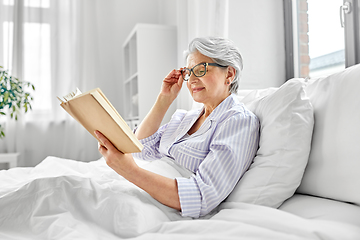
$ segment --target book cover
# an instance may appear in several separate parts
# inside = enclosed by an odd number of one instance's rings
[[[61,107],[71,115],[76,120],[92,135],[97,139],[96,135],[94,133],[95,129],[99,131],[108,138],[117,149],[123,153],[127,153],[140,152],[143,148],[143,147],[130,128],[123,119],[99,88],[97,88],[82,94],[78,89],[76,93],[62,97],[64,100],[58,98],[61,102]]]

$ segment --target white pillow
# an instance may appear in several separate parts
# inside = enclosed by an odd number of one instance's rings
[[[314,122],[313,115],[313,109],[311,104],[305,93],[304,88],[305,83],[303,79],[293,79],[288,81],[278,89],[271,88],[263,90],[257,90],[251,93],[242,100],[248,108],[258,116],[261,124],[259,148],[252,164],[249,169],[240,180],[233,191],[226,200],[229,202],[244,202],[278,208],[286,199],[292,196],[299,185],[301,181],[308,159]]]
[[[325,78],[320,78],[311,83],[306,87],[306,91],[314,107],[315,123],[311,153],[309,158],[309,162],[304,175],[303,180],[298,190],[299,193],[307,194],[322,197],[353,203],[360,205],[360,64],[359,64]]]

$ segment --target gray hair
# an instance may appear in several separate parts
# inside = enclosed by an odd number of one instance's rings
[[[243,67],[243,61],[240,53],[238,49],[233,42],[227,39],[218,37],[206,37],[202,38],[196,38],[189,43],[188,49],[185,53],[185,60],[191,54],[197,51],[206,56],[211,58],[214,62],[223,66],[232,66],[236,71],[235,77],[230,86],[230,93],[235,93],[236,95],[238,89],[241,75]]]

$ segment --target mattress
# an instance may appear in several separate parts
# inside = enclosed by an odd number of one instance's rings
[[[354,204],[328,199],[312,196],[299,194],[295,194],[295,195],[283,203],[279,208],[279,209],[296,215],[304,218],[311,219],[329,220],[334,221],[351,224],[360,227],[360,207]]]

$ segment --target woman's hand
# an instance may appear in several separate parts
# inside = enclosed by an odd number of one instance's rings
[[[165,115],[172,103],[176,98],[181,89],[183,82],[181,75],[181,69],[177,70],[174,69],[165,77],[162,84],[161,91],[158,96],[153,106],[142,122],[141,122],[136,131],[135,134],[138,139],[143,139],[152,135],[158,130]]]
[[[103,134],[98,131],[95,131],[95,134],[100,142],[99,143],[99,151],[102,155],[106,161],[107,165],[113,169],[115,171],[122,176],[126,178],[130,174],[138,168],[138,167],[133,158],[131,154],[124,154],[117,149]]]
[[[137,166],[131,154],[124,154],[117,150],[111,142],[102,134],[98,131],[95,131],[95,134],[100,142],[99,143],[99,151],[104,157],[108,166],[126,179],[142,189],[151,195],[155,199],[164,204],[174,209],[181,210],[180,200],[178,194],[177,183],[175,179],[168,178],[146,170]]]
[[[160,95],[168,97],[173,101],[176,98],[180,91],[183,83],[183,79],[181,75],[181,70],[184,68],[182,68],[178,70],[173,70],[164,78],[161,90]]]

